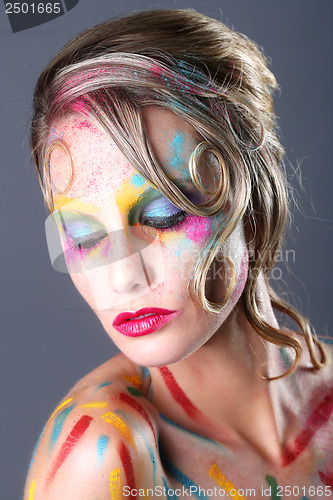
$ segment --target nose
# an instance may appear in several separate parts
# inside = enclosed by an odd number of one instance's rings
[[[109,279],[110,287],[116,295],[130,294],[135,295],[142,292],[141,291],[146,290],[150,287],[151,283],[149,275],[152,272],[148,268],[141,251],[121,259],[115,262],[110,266],[109,275]]]
[[[120,255],[120,244],[118,240],[118,246],[114,250],[114,259],[106,265],[92,269],[85,274],[89,282],[90,294],[93,298],[92,308],[97,312],[105,310],[116,309],[122,304],[132,302],[143,295],[147,294],[159,281],[159,268],[162,267],[159,263],[161,259],[156,249],[155,245],[149,245],[144,248],[136,248],[136,252],[131,249],[123,247]],[[125,243],[124,238],[122,243]]]

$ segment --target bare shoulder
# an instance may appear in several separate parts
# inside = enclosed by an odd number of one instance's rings
[[[64,398],[51,414],[45,426],[36,448],[29,471],[24,500],[54,500],[105,498],[120,498],[122,485],[127,485],[132,488],[152,484],[156,474],[157,460],[153,460],[152,456],[157,453],[156,426],[145,395],[146,388],[149,383],[146,371],[135,365],[121,354],[96,369],[80,380]]]

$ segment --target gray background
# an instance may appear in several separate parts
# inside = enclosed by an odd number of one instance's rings
[[[301,163],[303,190],[298,186],[300,209],[295,211],[292,236],[287,239],[286,248],[295,250],[295,261],[289,261],[290,274],[280,265],[290,300],[312,319],[312,323],[321,335],[332,335],[329,325],[332,318],[332,205],[331,201],[332,167],[332,5],[331,1],[285,0],[210,0],[205,2],[185,0],[136,1],[80,0],[79,4],[67,14],[42,26],[13,34],[1,3],[0,7],[1,93],[0,107],[1,135],[0,229],[1,239],[1,348],[0,352],[1,382],[1,434],[0,499],[13,500],[22,498],[25,476],[34,445],[50,412],[77,379],[112,356],[116,351],[96,319],[77,294],[68,276],[54,272],[49,262],[44,233],[45,210],[34,169],[30,161],[26,126],[29,120],[33,84],[42,68],[67,40],[85,28],[115,15],[148,8],[191,8],[228,23],[263,46],[267,55],[272,59],[272,68],[282,89],[281,94],[276,96],[276,107],[289,160],[295,169]],[[288,170],[292,184],[297,186],[297,180],[290,165]]]

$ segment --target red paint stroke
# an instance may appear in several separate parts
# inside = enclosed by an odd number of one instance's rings
[[[119,398],[121,400],[125,402],[133,408],[143,417],[150,427],[153,433],[155,441],[155,445],[157,449],[157,442],[154,428],[150,418],[148,414],[144,408],[136,401],[125,393],[120,393]]]
[[[330,487],[333,491],[333,473],[329,474],[326,474],[320,471],[319,472],[320,478],[322,483]]]
[[[127,486],[128,485],[130,489],[130,493],[129,498],[136,499],[137,497],[138,496],[132,494],[132,493],[135,489],[135,483],[133,467],[131,456],[126,446],[122,441],[119,447],[119,455],[122,462],[127,482]]]
[[[306,419],[305,427],[295,439],[293,443],[286,448],[282,461],[282,466],[288,465],[296,459],[305,449],[319,428],[327,422],[333,410],[333,387],[330,392],[326,396],[317,406],[310,416]]]
[[[48,484],[52,481],[56,473],[62,464],[66,459],[78,443],[80,439],[83,435],[89,426],[94,417],[83,415],[80,419],[75,425],[63,444],[55,460],[55,462],[51,471],[48,478]]]
[[[163,367],[159,367],[158,369],[163,377],[165,383],[174,398],[178,404],[180,404],[189,417],[195,420],[202,415],[200,411],[189,399],[184,392],[179,386],[170,370],[165,366]]]

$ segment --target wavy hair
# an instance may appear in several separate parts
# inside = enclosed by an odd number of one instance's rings
[[[191,214],[210,217],[224,212],[223,222],[197,260],[189,285],[191,296],[207,311],[218,313],[227,303],[211,303],[204,294],[207,274],[223,243],[242,220],[250,228],[254,259],[250,259],[248,277],[243,294],[246,317],[257,333],[264,339],[281,347],[291,348],[295,354],[293,363],[285,373],[267,380],[271,380],[293,373],[302,355],[302,346],[296,334],[304,336],[314,370],[323,367],[327,361],[324,349],[305,317],[276,294],[269,283],[269,273],[272,269],[288,222],[288,186],[283,167],[284,150],[278,139],[276,118],[273,107],[272,94],[277,87],[275,78],[268,68],[266,59],[255,43],[221,23],[192,10],[153,10],[111,20],[84,31],[67,44],[43,71],[37,83],[34,96],[34,112],[31,128],[31,145],[42,188],[49,210],[54,210],[49,165],[51,151],[57,145],[69,153],[67,146],[59,137],[50,142],[51,128],[55,121],[69,113],[78,112],[88,117],[104,129],[138,172],[175,205]],[[189,171],[195,186],[210,197],[209,202],[193,204],[165,173],[158,163],[146,133],[142,110],[148,106],[158,106],[172,111],[193,127],[202,139],[189,159]],[[264,275],[273,308],[286,314],[298,324],[299,332],[293,332],[271,326],[260,315],[255,290],[260,272]],[[215,157],[220,168],[216,189],[212,193],[204,189],[197,170],[198,162],[209,155]],[[235,284],[235,274],[233,262],[227,258],[231,276],[226,298],[230,298]]]

